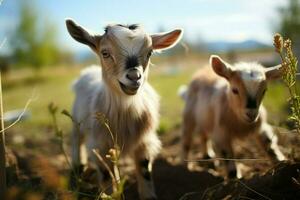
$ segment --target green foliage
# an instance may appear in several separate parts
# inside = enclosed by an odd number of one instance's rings
[[[54,25],[48,20],[44,20],[41,18],[39,13],[32,3],[30,4],[26,1],[22,1],[20,4],[20,20],[15,32],[15,34],[11,38],[11,43],[13,51],[13,56],[18,65],[28,65],[34,67],[34,69],[38,69],[43,66],[55,63],[59,57],[59,51],[58,46],[56,42],[56,30]]]
[[[274,44],[276,52],[280,55],[282,62],[283,73],[282,74],[282,78],[289,91],[290,97],[289,102],[291,107],[292,113],[289,119],[295,123],[297,131],[300,135],[300,95],[299,91],[297,87],[297,73],[298,61],[292,50],[292,43],[290,39],[283,39],[283,38],[280,34],[276,34],[274,37]]]

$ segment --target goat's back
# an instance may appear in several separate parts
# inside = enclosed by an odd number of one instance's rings
[[[215,110],[222,98],[220,98],[224,95],[227,84],[226,80],[222,78],[217,76],[210,67],[204,67],[196,72],[191,82],[188,87],[187,95],[185,100],[186,102],[184,113],[184,115],[188,115],[194,117],[195,121],[201,129],[206,129],[204,130],[209,131],[213,126],[214,119],[215,115]]]
[[[85,119],[89,117],[89,109],[90,111],[89,105],[91,105],[93,94],[101,89],[102,85],[101,71],[101,67],[99,66],[93,65],[91,66],[86,68],[82,70],[82,71],[79,78],[73,83],[73,90],[75,93],[75,101],[73,107],[73,116],[77,123],[78,123]]]

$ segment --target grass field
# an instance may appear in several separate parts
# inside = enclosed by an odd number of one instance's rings
[[[5,111],[17,109],[23,109],[27,101],[31,98],[33,98],[28,108],[31,116],[27,119],[14,126],[12,130],[20,132],[26,136],[44,137],[51,124],[51,119],[48,113],[47,107],[50,102],[54,102],[61,110],[64,109],[71,110],[71,108],[74,96],[71,90],[72,81],[80,74],[81,67],[75,67],[59,66],[61,67],[44,68],[37,77],[28,69],[12,71],[3,78],[3,89],[4,107]],[[177,126],[180,125],[183,102],[177,95],[178,87],[183,84],[187,84],[196,68],[195,66],[190,66],[178,67],[177,65],[173,68],[171,63],[169,66],[163,65],[162,67],[158,64],[151,68],[150,75],[150,82],[161,96],[161,119],[159,132],[164,133]],[[277,126],[287,116],[284,116],[284,106],[286,102],[287,94],[281,82],[271,83],[264,102],[269,111],[270,121]],[[65,116],[60,115],[58,119],[60,125],[65,132],[69,132],[72,123]]]
[[[29,118],[18,123],[6,132],[7,147],[17,153],[20,162],[19,167],[22,171],[22,177],[26,177],[26,184],[21,186],[27,194],[48,195],[47,183],[55,183],[53,195],[62,194],[72,196],[78,193],[68,191],[67,186],[70,167],[63,153],[70,156],[69,139],[61,140],[55,133],[50,115],[48,111],[48,105],[52,102],[56,104],[60,110],[65,109],[71,111],[74,95],[71,90],[72,82],[78,77],[83,66],[57,66],[42,69],[39,74],[35,74],[29,69],[23,69],[13,70],[3,78],[3,95],[5,111],[23,109],[27,102],[32,99],[27,109],[30,114]],[[163,144],[162,157],[155,162],[153,169],[155,185],[159,199],[178,199],[192,191],[202,191],[199,194],[223,182],[222,174],[217,171],[213,175],[206,170],[199,172],[188,170],[178,164],[181,146],[179,126],[181,125],[181,114],[184,103],[177,93],[179,86],[183,84],[188,84],[194,72],[200,64],[196,62],[181,62],[177,60],[162,60],[151,67],[149,80],[161,97],[161,117],[159,131]],[[278,81],[270,84],[264,102],[269,112],[269,121],[275,125],[280,125],[287,117],[285,112],[287,93],[282,83]],[[256,150],[254,140],[241,140],[238,146],[240,148],[238,154],[246,158],[261,158],[260,152]],[[126,199],[138,199],[136,188],[133,184],[134,177],[130,176],[124,192]],[[58,125],[67,135],[70,131],[71,125],[70,119],[63,115],[58,115]],[[290,152],[292,141],[296,146],[298,139],[294,139],[295,134],[285,134],[286,139],[282,142],[286,147],[285,152]],[[260,164],[256,162],[252,167],[251,163],[245,168],[252,169],[255,173],[264,171],[270,167],[267,163]],[[98,188],[98,186],[87,189],[90,199],[96,199]],[[36,174],[43,180],[41,184],[35,181]],[[292,188],[289,184],[283,182],[283,187]],[[252,170],[244,173],[252,176]],[[24,181],[12,181],[13,185]],[[121,171],[128,168],[128,166],[122,166]],[[61,149],[60,142],[64,144],[64,149]],[[26,171],[29,165],[33,170]],[[133,174],[132,170],[129,174]]]

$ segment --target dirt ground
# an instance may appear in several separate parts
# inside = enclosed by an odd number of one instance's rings
[[[244,178],[228,180],[225,178],[223,170],[218,167],[214,167],[213,163],[207,161],[189,162],[189,169],[179,163],[180,147],[180,131],[177,129],[161,137],[163,144],[163,149],[160,156],[155,162],[153,168],[153,177],[158,197],[159,200],[196,199],[194,200],[205,199],[280,199],[293,200],[300,199],[300,161],[300,136],[295,133],[281,129],[276,129],[279,135],[280,146],[285,155],[293,159],[273,165],[254,142],[254,140],[249,139],[235,142],[235,147],[236,158],[255,158],[258,160],[238,161],[238,168]],[[36,141],[32,139],[24,139],[22,144],[15,145],[17,133],[8,134],[8,140],[7,144],[11,144],[8,156],[8,176],[9,194],[6,200],[24,199],[28,200],[49,199],[72,199],[73,193],[67,188],[68,182],[69,168],[56,140],[52,136],[41,141]],[[139,200],[136,187],[136,182],[132,172],[132,167],[124,163],[121,169],[129,178],[125,187],[125,199],[134,200]],[[96,199],[98,192],[98,188],[93,185],[89,185],[83,192],[84,199]],[[197,137],[195,137],[193,150],[191,159],[196,160],[201,158],[197,146],[199,142]]]

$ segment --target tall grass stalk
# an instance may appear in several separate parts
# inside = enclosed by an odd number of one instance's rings
[[[4,124],[3,113],[3,108],[2,93],[2,89],[1,70],[0,72],[0,199],[4,199],[6,194],[6,160],[5,141]],[[1,48],[5,42],[7,40],[5,40],[1,43],[0,48]],[[0,0],[0,7],[1,5],[3,0]]]
[[[112,180],[112,187],[113,191],[111,194],[107,194],[105,190],[101,191],[100,195],[98,195],[97,199],[108,200],[119,200],[123,199],[124,186],[126,181],[126,177],[121,177],[119,168],[120,150],[119,145],[118,147],[117,139],[112,132],[108,122],[104,115],[100,113],[96,113],[95,117],[97,121],[107,129],[113,142],[113,146],[106,155],[106,159],[103,158],[99,152],[95,149],[93,149],[93,152],[98,159],[108,171],[110,176]],[[57,117],[56,115],[58,111],[58,107],[51,102],[48,106],[49,112],[52,118],[54,131],[56,136],[59,140],[60,148],[64,155],[67,163],[70,168],[75,176],[76,182],[76,193],[86,195],[85,193],[79,193],[79,184],[82,183],[80,178],[80,174],[74,170],[69,160],[66,152],[64,146],[64,136],[63,132],[59,127],[57,121]],[[61,113],[71,119],[78,131],[80,131],[80,124],[83,122],[76,122],[71,114],[67,110],[63,110]],[[111,170],[109,161],[113,164],[113,168]]]
[[[0,199],[5,199],[6,189],[6,159],[5,142],[5,137],[4,128],[3,109],[2,92],[1,71],[0,73],[0,132],[1,130],[0,135]]]
[[[109,120],[106,118],[104,114],[98,112],[95,117],[98,122],[106,128],[112,140],[113,144],[113,145],[106,155],[106,161],[94,148],[93,153],[95,154],[99,161],[108,171],[110,176],[112,180],[112,187],[113,191],[112,194],[106,194],[104,190],[101,192],[99,197],[104,200],[119,200],[124,199],[123,193],[124,191],[124,186],[126,182],[126,177],[121,177],[120,174],[120,168],[119,163],[121,151],[119,146],[118,144],[118,140],[117,135],[113,134],[109,124]],[[113,169],[112,169],[108,166],[110,166],[107,162],[107,161],[111,162],[113,165]]]
[[[64,136],[63,132],[59,127],[57,121],[56,112],[57,114],[58,107],[56,106],[52,103],[50,103],[48,107],[49,112],[51,115],[53,123],[54,130],[57,138],[58,138],[59,142],[60,149],[63,153],[66,161],[69,168],[72,169],[72,166],[68,158],[68,156],[64,147]]]
[[[292,50],[292,41],[289,39],[284,39],[281,35],[277,33],[274,37],[274,44],[275,50],[280,56],[282,63],[282,67],[283,71],[282,76],[283,81],[287,87],[289,92],[290,97],[288,101],[289,101],[292,113],[291,114],[289,118],[289,120],[290,120],[295,123],[295,127],[298,133],[300,134],[300,95],[299,90],[297,87],[297,78],[298,72],[297,74],[298,66],[298,61]]]

